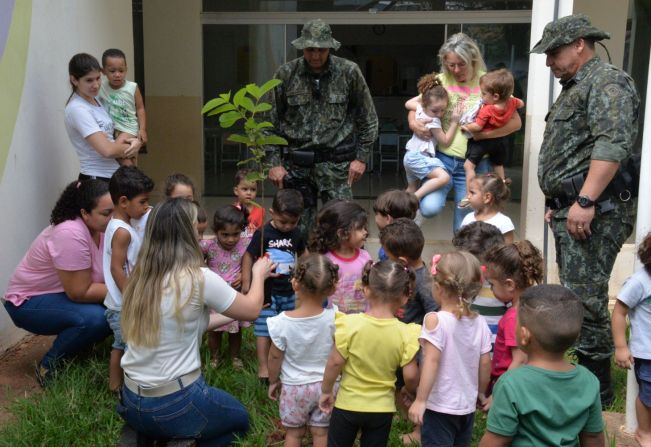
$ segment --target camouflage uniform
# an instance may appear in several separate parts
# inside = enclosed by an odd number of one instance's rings
[[[372,97],[361,71],[355,63],[330,54],[326,67],[318,76],[312,73],[303,57],[287,62],[278,69],[274,77],[283,81],[273,92],[270,120],[274,125],[274,133],[289,140],[288,151],[304,150],[313,151],[317,156],[331,154],[338,147],[353,143],[354,159],[367,163],[372,152],[372,147],[377,137],[378,121]],[[314,223],[317,199],[321,199],[324,203],[334,198],[352,199],[352,191],[347,183],[350,161],[339,162],[329,161],[318,162],[311,168],[299,167],[293,164],[288,155],[281,159],[288,173],[306,186],[303,194],[306,201],[305,212],[301,220],[301,229],[305,235]],[[307,22],[302,35],[309,26],[315,40],[303,42],[303,46],[295,43],[301,39],[292,42],[297,48],[310,47],[338,48],[339,43],[331,38],[330,27],[321,20]],[[281,164],[280,148],[272,147],[269,159],[274,167]],[[319,45],[326,36],[334,45]]]
[[[562,82],[562,91],[546,117],[547,124],[539,157],[538,178],[541,189],[547,197],[563,196],[562,180],[587,171],[591,160],[620,162],[631,155],[638,128],[639,98],[632,79],[623,71],[594,57],[582,66],[570,80]],[[576,240],[568,234],[566,224],[569,207],[553,211],[551,224],[554,236],[561,283],[573,291],[582,299],[585,311],[583,327],[575,347],[580,359],[584,357],[589,361],[600,361],[611,357],[613,348],[608,307],[608,281],[617,255],[633,228],[636,208],[635,200],[624,202],[614,197],[614,210],[601,213],[598,206],[590,226],[592,234],[587,240]],[[591,37],[598,41],[606,37],[607,33],[598,34],[585,16],[569,16],[546,26],[545,33],[550,29],[550,35],[542,39],[532,52],[545,52],[571,42],[580,37]]]

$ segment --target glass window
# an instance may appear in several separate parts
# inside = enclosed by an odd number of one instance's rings
[[[294,0],[290,1],[268,0],[203,0],[203,12],[273,11],[298,12],[314,11],[319,12],[331,12],[340,11],[344,12],[357,11],[383,12],[388,11],[446,11],[499,10],[531,10],[532,0],[383,0]]]

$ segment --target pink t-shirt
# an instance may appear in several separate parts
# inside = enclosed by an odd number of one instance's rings
[[[209,240],[201,240],[200,245],[210,270],[216,273],[224,279],[227,283],[231,284],[237,277],[241,270],[241,263],[243,255],[249,243],[247,239],[241,238],[234,248],[230,251],[225,250],[215,239]]]
[[[104,283],[102,254],[105,235],[101,234],[99,246],[95,244],[88,228],[81,218],[63,222],[55,226],[49,226],[42,231],[32,244],[12,275],[5,296],[5,300],[12,302],[15,306],[19,306],[33,296],[63,292],[64,290],[56,270],[71,271],[78,271],[91,269],[91,280],[95,283]]]
[[[430,332],[423,323],[420,339],[422,345],[428,341],[441,351],[440,361],[436,379],[427,400],[426,408],[438,412],[453,415],[466,415],[475,411],[478,392],[479,361],[481,355],[491,351],[491,334],[487,324],[483,317],[479,315],[473,318],[465,317],[458,319],[452,313],[445,311],[438,311],[438,325]]]
[[[517,309],[511,306],[499,320],[492,361],[491,376],[492,382],[498,379],[509,367],[512,361],[512,354],[511,349],[517,346],[516,334],[517,318]]]
[[[356,254],[350,258],[344,258],[331,251],[325,254],[332,262],[339,266],[339,279],[335,293],[328,298],[328,307],[331,308],[333,304],[337,306],[339,311],[348,314],[364,312],[367,308],[367,301],[363,293],[361,282],[361,278],[364,265],[371,259],[370,253],[363,249],[357,249]]]

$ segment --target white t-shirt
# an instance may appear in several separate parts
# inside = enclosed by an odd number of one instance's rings
[[[514,231],[514,225],[510,218],[502,213],[498,212],[492,217],[484,222],[492,225],[496,227],[500,230],[503,235],[509,232]],[[474,211],[465,216],[461,224],[461,227],[477,221]]]
[[[136,232],[140,238],[141,242],[144,241],[146,225],[152,209],[153,209],[151,206],[140,219],[131,219],[130,222],[131,226]]]
[[[65,109],[65,126],[70,140],[77,152],[80,164],[80,172],[86,175],[110,178],[120,165],[115,159],[105,157],[96,151],[85,138],[97,132],[103,132],[109,141],[114,142],[113,134],[114,130],[112,119],[101,105],[93,105],[74,93]]]
[[[434,137],[429,140],[423,140],[414,133],[412,137],[406,144],[406,150],[408,151],[427,152],[433,156],[436,152],[436,145],[437,141]],[[442,125],[440,119],[436,117],[430,117],[424,112],[420,103],[417,107],[415,116],[418,121],[429,121],[424,124],[427,129],[432,129],[436,128],[441,129]]]
[[[130,276],[135,265],[141,244],[141,238],[131,226],[120,219],[112,218],[108,224],[105,233],[105,241],[103,253],[103,266],[105,282],[108,292],[103,304],[109,309],[117,311],[121,311],[122,298],[122,294],[111,274],[112,240],[114,235],[118,228],[126,229],[130,233],[131,239],[127,251],[127,261],[123,267],[126,277]]]
[[[333,339],[335,328],[335,309],[324,309],[322,313],[315,316],[300,318],[288,317],[284,311],[278,315],[267,320],[268,328],[271,340],[279,349],[285,353],[281,369],[281,383],[288,385],[296,385],[307,384],[322,381],[325,368],[333,343]]]
[[[161,304],[161,315],[159,345],[153,348],[140,346],[129,343],[120,364],[127,375],[142,386],[148,387],[159,386],[195,370],[201,366],[199,349],[202,337],[207,327],[209,319],[209,308],[222,313],[230,307],[234,300],[237,292],[231,287],[217,274],[204,267],[200,269],[204,276],[203,298],[199,294],[199,287],[195,285],[195,292],[182,309],[183,326],[179,327],[174,312],[176,298],[174,288],[168,287],[164,288]],[[181,291],[182,302],[187,301],[190,289],[190,279],[186,276],[182,281]]]
[[[618,295],[617,299],[626,304],[629,308],[629,316],[631,327],[631,334],[629,342],[629,348],[633,356],[638,358],[651,360],[651,278],[645,269],[641,269],[632,275],[624,284]]]

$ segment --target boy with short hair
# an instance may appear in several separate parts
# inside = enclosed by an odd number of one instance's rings
[[[419,206],[419,202],[417,197],[412,193],[403,190],[393,189],[384,192],[378,196],[373,206],[373,210],[375,214],[375,221],[377,226],[380,231],[385,227],[396,219],[401,218],[415,219]],[[380,261],[388,259],[386,255],[383,246],[379,248],[378,257]]]
[[[107,309],[105,313],[108,323],[114,333],[114,340],[110,357],[109,380],[109,386],[112,391],[118,391],[122,383],[122,370],[120,366],[120,361],[125,349],[125,345],[121,337],[120,324],[120,314],[122,302],[122,293],[136,262],[141,243],[141,239],[135,229],[129,224],[131,219],[139,219],[149,210],[149,196],[154,187],[154,182],[138,168],[131,166],[122,166],[114,173],[109,182],[109,190],[114,206],[113,216],[107,226],[104,236],[103,269],[107,293],[104,304]]]
[[[485,222],[477,221],[460,228],[456,233],[452,241],[452,243],[456,249],[467,251],[474,255],[484,266],[485,262],[484,259],[486,254],[493,248],[504,243],[504,236],[498,228]],[[496,298],[491,289],[490,283],[483,279],[482,287],[470,308],[483,316],[489,326],[491,333],[491,342],[493,347],[495,343],[499,321],[506,312],[507,308],[506,304]]]
[[[257,192],[257,183],[246,178],[252,171],[248,169],[239,169],[235,174],[233,191],[237,199],[234,206],[239,207],[245,207],[248,212],[248,226],[242,233],[242,237],[250,240],[255,231],[264,224],[264,208],[255,203]]]
[[[559,446],[604,446],[603,423],[598,379],[583,366],[569,363],[564,356],[566,350],[573,345],[580,333],[583,319],[583,306],[579,298],[567,288],[557,285],[539,285],[527,289],[521,294],[517,331],[519,347],[528,354],[528,363],[503,374],[495,385],[493,392],[493,402],[488,415],[487,430],[480,443],[480,447],[548,445]]]
[[[110,48],[102,54],[102,72],[105,76],[101,84],[99,95],[100,100],[110,116],[114,124],[116,142],[125,141],[130,138],[140,138],[144,148],[147,142],[146,123],[146,116],[143,97],[137,84],[126,79],[127,71],[126,55],[121,49]],[[119,159],[120,165],[137,166],[137,155],[131,159]]]
[[[524,106],[524,102],[520,99],[513,97],[514,81],[513,75],[507,69],[499,69],[484,74],[480,79],[480,85],[482,105],[473,123],[462,125],[462,130],[473,133],[497,129],[503,127],[511,118],[513,113]],[[508,157],[506,141],[506,137],[479,140],[469,139],[464,166],[466,177],[467,190],[470,191],[470,182],[476,177],[475,168],[484,157],[488,155],[496,175],[505,180],[504,164]]]
[[[242,294],[248,293],[251,281],[252,266],[256,259],[262,255],[268,255],[276,265],[275,273],[279,276],[268,278],[265,282],[265,303],[269,307],[264,307],[254,325],[254,334],[256,338],[256,350],[258,361],[258,376],[263,386],[268,386],[268,358],[270,346],[270,338],[267,325],[267,318],[278,315],[282,311],[295,309],[295,295],[290,281],[292,272],[296,259],[305,252],[305,241],[299,228],[298,223],[304,209],[302,195],[298,191],[291,189],[281,189],[276,192],[270,210],[271,220],[260,229],[256,230],[242,260]]]

